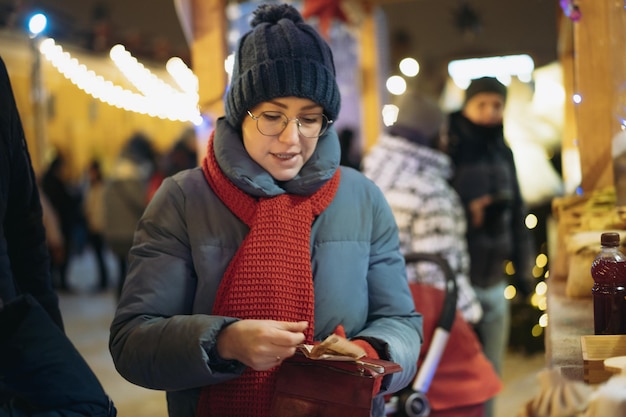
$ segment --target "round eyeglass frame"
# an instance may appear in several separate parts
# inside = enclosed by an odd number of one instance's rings
[[[319,113],[326,122],[321,128],[319,133],[315,136],[308,136],[304,135],[300,129],[301,125],[299,118],[295,118],[289,119],[284,113],[276,111],[272,111],[262,112],[257,116],[248,110],[247,113],[252,119],[256,121],[256,127],[258,132],[265,136],[277,136],[283,133],[286,128],[289,122],[296,121],[299,135],[305,138],[312,139],[321,137],[328,129],[328,128],[334,121],[330,119],[323,113]],[[273,134],[267,134],[262,131],[259,127],[259,121],[261,117],[265,113],[279,113],[287,120],[282,129],[279,133]]]

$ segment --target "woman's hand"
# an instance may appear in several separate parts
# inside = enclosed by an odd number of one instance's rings
[[[249,320],[236,321],[223,329],[218,336],[217,343],[217,350],[220,356],[225,359],[234,359],[257,371],[268,370],[280,364],[283,359],[292,356],[295,352],[297,345],[305,341],[304,331],[308,328],[308,322],[289,322],[269,320]]]

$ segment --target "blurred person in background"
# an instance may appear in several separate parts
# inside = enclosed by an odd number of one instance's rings
[[[87,169],[88,183],[85,191],[83,203],[83,209],[86,223],[87,241],[91,248],[95,256],[98,268],[98,290],[102,291],[106,290],[109,284],[109,274],[105,260],[106,248],[104,240],[104,183],[100,163],[94,159],[89,165]]]
[[[148,197],[148,201],[150,201],[160,186],[164,178],[171,176],[183,170],[192,168],[198,166],[197,139],[194,127],[185,128],[181,136],[160,160],[161,162],[149,181]]]
[[[52,161],[49,165],[41,179],[41,190],[46,196],[52,207],[55,211],[59,219],[64,246],[63,255],[59,261],[52,264],[53,282],[56,288],[62,291],[70,291],[69,284],[67,281],[68,273],[68,269],[73,251],[75,248],[75,234],[82,220],[81,197],[76,193],[72,189],[69,182],[67,162],[64,156],[59,153]]]
[[[471,326],[479,321],[482,315],[482,308],[469,279],[469,256],[466,240],[466,223],[464,211],[459,197],[448,181],[452,178],[453,170],[450,158],[441,150],[445,119],[437,103],[430,98],[408,90],[398,101],[399,112],[396,122],[381,135],[366,155],[363,162],[364,174],[373,180],[383,191],[391,207],[399,229],[400,245],[403,254],[424,253],[440,255],[448,264],[454,274],[458,288],[457,313],[450,337],[428,392],[432,417],[483,417],[486,402],[501,390],[501,383],[492,366],[483,353],[482,348]],[[424,342],[421,359],[425,356],[427,345],[438,322],[447,283],[444,273],[439,266],[431,262],[415,262],[407,264],[407,273],[416,306],[420,305],[424,320]]]
[[[355,129],[351,127],[346,127],[338,132],[341,150],[341,156],[340,165],[353,168],[357,170],[361,170],[361,157],[359,153],[356,134],[355,133]]]
[[[124,145],[104,183],[103,197],[104,201],[104,235],[106,243],[115,256],[118,262],[118,296],[123,286],[126,274],[128,253],[132,245],[135,229],[149,199],[150,180],[157,171],[158,154],[150,138],[141,132],[137,132],[132,135]]]
[[[164,172],[166,177],[173,175],[183,170],[193,168],[199,166],[197,146],[197,139],[195,130],[192,126],[184,130],[181,136],[167,153],[165,157]]]
[[[509,282],[505,269],[506,262],[512,262],[515,271],[512,280],[523,298],[531,293],[531,255],[532,241],[530,233],[525,225],[526,208],[520,190],[513,154],[504,137],[503,119],[508,89],[494,77],[483,77],[472,81],[466,91],[462,109],[449,115],[448,132],[448,152],[454,164],[454,174],[451,183],[461,198],[467,221],[467,238],[470,257],[470,278],[483,310],[483,316],[474,326],[487,357],[501,376],[503,359],[508,343],[510,331],[510,303],[504,296],[504,291]],[[488,406],[487,417],[493,416],[493,401]]]
[[[4,61],[0,59],[0,417],[114,417],[117,411],[94,374],[65,334],[58,298],[52,287],[49,255],[46,245],[46,233],[44,229],[42,206],[27,144]]]
[[[465,235],[466,231],[465,215],[459,196],[449,183],[454,171],[450,158],[439,148],[442,146],[440,136],[444,126],[445,118],[437,103],[431,98],[408,90],[398,102],[399,112],[396,122],[383,133],[364,158],[364,174],[373,180],[383,191],[390,205],[399,228],[400,241],[402,253],[421,252],[440,254],[454,271],[459,289],[458,308],[467,322],[476,324],[482,316],[482,309],[469,279],[470,262]],[[445,279],[434,265],[408,265],[409,281],[421,281],[443,290],[445,286]]]

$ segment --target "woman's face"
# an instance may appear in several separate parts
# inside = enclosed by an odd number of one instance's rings
[[[279,112],[284,114],[290,121],[281,133],[273,136],[263,135],[257,128],[257,121],[247,114],[242,124],[243,142],[246,150],[253,160],[266,170],[275,179],[279,181],[287,181],[293,179],[312,155],[318,142],[318,138],[307,138],[299,134],[297,123],[294,119],[303,115],[323,113],[323,107],[308,99],[293,97],[284,97],[261,103],[248,111],[257,117],[264,112]]]
[[[482,92],[484,93],[479,93],[470,98],[463,108],[463,114],[472,122],[477,125],[490,127],[498,125],[502,123],[503,119],[505,103],[503,96],[494,92]]]

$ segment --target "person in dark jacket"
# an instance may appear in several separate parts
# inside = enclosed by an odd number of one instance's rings
[[[107,248],[104,239],[104,180],[99,161],[93,160],[90,164],[87,170],[88,180],[88,186],[84,194],[83,206],[87,235],[87,240],[91,247],[96,258],[96,263],[98,267],[98,290],[103,291],[107,289],[109,282],[109,274],[106,263],[105,257]]]
[[[27,144],[5,64],[0,57],[0,417],[112,417],[116,415],[115,407],[102,388],[96,377],[65,334],[58,298],[52,287],[49,256],[39,194]]]
[[[58,298],[52,286],[50,274],[50,257],[46,243],[46,234],[43,224],[43,214],[36,180],[22,126],[4,61],[0,60],[0,218],[0,296],[5,304],[22,293],[30,293],[42,305],[59,328],[64,329],[58,302]]]
[[[53,283],[58,290],[65,291],[70,290],[67,280],[70,260],[74,242],[74,233],[82,214],[80,207],[80,197],[75,194],[70,188],[66,179],[67,161],[63,155],[58,154],[52,161],[46,170],[41,180],[41,191],[45,194],[58,217],[63,238],[63,255],[59,260],[52,263]]]
[[[508,341],[510,322],[509,302],[504,298],[504,289],[509,284],[504,266],[511,261],[515,271],[514,281],[523,295],[528,295],[529,288],[530,235],[524,223],[526,213],[519,186],[513,154],[504,137],[503,120],[507,91],[506,87],[495,78],[483,77],[472,81],[466,92],[462,109],[449,115],[448,138],[448,152],[454,164],[455,173],[451,183],[461,198],[467,220],[467,240],[470,257],[470,278],[483,310],[483,316],[475,327],[485,353],[501,375],[503,357]],[[493,401],[488,406],[488,416],[492,414]]]

